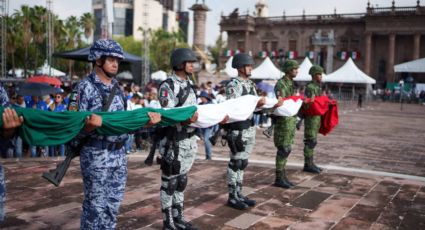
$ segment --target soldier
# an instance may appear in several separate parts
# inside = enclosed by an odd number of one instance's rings
[[[2,117],[3,123],[2,130],[0,138],[0,150],[7,149],[10,144],[9,138],[13,136],[16,128],[22,125],[23,121],[23,117],[18,117],[15,110],[9,108],[5,108]],[[0,224],[4,220],[5,214],[5,209],[4,211],[6,196],[6,189],[4,169],[0,163]],[[9,99],[7,93],[0,83],[0,106],[4,107],[9,105]]]
[[[294,138],[296,122],[296,115],[291,117],[276,117],[276,123],[274,129],[274,143],[277,149],[276,162],[276,176],[274,185],[278,187],[286,188],[290,188],[294,186],[294,184],[288,180],[286,173],[285,166],[287,162],[288,157],[291,152]],[[297,62],[293,60],[287,60],[283,65],[282,69],[285,74],[285,76],[278,80],[275,86],[274,90],[277,98],[282,99],[294,95],[295,91],[293,82],[293,78],[295,78],[298,73],[299,66]]]
[[[198,116],[196,111],[192,118],[185,122],[172,127],[165,127],[158,133],[160,141],[160,153],[162,157],[161,164],[161,182],[160,195],[163,217],[163,229],[197,229],[185,220],[183,213],[184,192],[188,181],[187,174],[193,165],[197,152],[197,145],[194,128],[189,127],[188,124],[196,121]],[[178,48],[173,51],[170,59],[170,63],[174,73],[166,80],[162,82],[159,88],[159,99],[160,103],[163,108],[169,108],[193,105],[197,104],[196,92],[192,82],[188,77],[193,74],[194,63],[197,59],[193,51],[187,48]]]
[[[244,121],[236,122],[224,125],[224,128],[228,131],[227,138],[228,144],[231,151],[230,156],[230,160],[228,165],[227,174],[228,189],[229,195],[227,204],[231,207],[236,209],[243,210],[256,205],[256,201],[251,199],[250,199],[242,194],[242,187],[244,170],[248,164],[248,159],[255,143],[255,138],[256,130],[253,123],[252,114],[249,119]],[[231,80],[226,87],[226,93],[227,99],[235,98],[250,94],[251,95],[257,95],[255,84],[248,78],[250,77],[254,62],[250,55],[242,53],[240,53],[233,56],[232,67],[238,70],[239,77],[231,79]],[[265,99],[261,98],[257,103],[257,107],[261,107],[265,103]]]
[[[127,176],[127,161],[124,144],[127,138],[127,134],[116,136],[104,136],[96,133],[94,130],[102,125],[102,118],[97,115],[93,114],[86,119],[84,128],[73,142],[82,145],[80,153],[80,164],[84,187],[84,199],[82,207],[81,224],[80,229],[114,229],[116,225],[118,212],[120,204],[123,198]],[[88,59],[93,63],[94,71],[76,85],[72,96],[76,100],[69,104],[76,105],[79,111],[90,111],[94,112],[105,111],[125,111],[125,101],[123,93],[118,86],[118,82],[114,77],[117,73],[120,60],[124,58],[121,46],[113,40],[107,39],[101,39],[96,41],[90,49]],[[147,124],[152,125],[160,121],[160,115],[156,113],[149,113],[150,122]]]
[[[313,159],[314,149],[317,143],[317,134],[320,128],[321,122],[321,116],[306,116],[305,121],[304,144],[305,144],[304,149],[305,164],[304,165],[303,171],[314,173],[319,173],[323,170],[321,168],[315,165]],[[320,85],[322,80],[323,68],[317,65],[315,65],[310,68],[309,73],[312,77],[312,81],[306,85],[305,96],[311,99],[311,102],[307,104],[304,104],[304,108],[308,108],[314,100],[315,96],[319,96],[322,95],[322,90]]]

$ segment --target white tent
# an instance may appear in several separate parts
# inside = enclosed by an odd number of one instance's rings
[[[57,76],[63,76],[67,75],[65,73],[58,70],[48,65],[47,60],[46,60],[42,66],[37,69],[36,74],[41,75]]]
[[[151,74],[151,79],[154,80],[163,81],[167,79],[167,73],[161,70],[160,70],[158,71],[157,71]]]
[[[414,60],[412,61],[399,64],[395,65],[394,67],[394,71],[397,72],[410,72],[425,73],[425,58],[421,58],[421,59]]]
[[[283,74],[273,63],[270,59],[269,57],[266,57],[260,65],[251,72],[251,79],[267,79],[276,80],[281,78]]]
[[[369,84],[375,84],[376,80],[370,77],[361,71],[355,64],[350,57],[345,64],[341,67],[332,73],[323,78],[323,82],[329,82],[348,83]]]
[[[305,58],[301,64],[300,64],[297,76],[294,79],[294,81],[311,81],[312,79],[309,73],[310,68],[314,65],[311,62],[308,57],[305,57]]]
[[[223,70],[228,76],[232,78],[233,77],[237,77],[238,75],[238,74],[237,70],[231,67],[232,62],[233,58],[233,56],[229,58],[225,65],[225,69]]]

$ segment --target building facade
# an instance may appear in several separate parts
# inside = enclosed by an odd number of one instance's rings
[[[418,0],[416,6],[408,7],[396,7],[393,0],[391,7],[374,8],[368,3],[365,13],[355,14],[345,14],[311,15],[268,17],[267,12],[267,5],[264,0],[260,0],[256,6],[256,11],[254,15],[239,15],[237,10],[226,16],[222,16],[220,24],[221,32],[227,32],[228,40],[228,50],[239,52],[248,52],[258,59],[269,56],[278,64],[287,58],[291,58],[301,61],[307,56],[330,72],[340,67],[350,56],[356,64],[367,74],[376,79],[378,84],[399,81],[394,73],[393,66],[396,64],[420,58],[425,56],[425,7],[421,6]]]
[[[148,30],[163,29],[170,32],[179,30],[178,12],[176,10],[183,0],[176,1],[172,0],[112,0],[112,15],[108,15],[109,21],[113,23],[111,27],[112,31],[110,34],[114,36],[133,36],[137,40],[143,40],[143,31],[139,29]],[[105,6],[104,1],[108,0],[92,0],[92,7],[95,18],[96,26],[94,33],[94,39],[96,40],[102,36],[102,21],[104,11],[103,10]]]

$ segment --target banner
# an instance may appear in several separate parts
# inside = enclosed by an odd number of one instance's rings
[[[258,54],[258,55],[260,58],[264,58],[267,57],[268,53],[267,51],[260,51]]]
[[[297,52],[295,51],[288,51],[287,54],[287,58],[292,59],[298,58],[297,57]]]
[[[310,59],[314,59],[315,55],[315,52],[313,51],[307,51],[305,55],[307,57]]]

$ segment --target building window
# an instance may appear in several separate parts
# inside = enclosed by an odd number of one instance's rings
[[[262,44],[262,51],[268,51],[268,42],[267,41],[263,41]]]
[[[278,50],[278,42],[276,41],[272,41],[271,44],[271,50],[274,51]]]
[[[289,44],[288,48],[289,46],[289,51],[297,51],[297,40],[289,40]]]
[[[344,37],[343,38],[342,37],[340,41],[341,45],[341,50],[343,51],[347,51],[349,47],[348,46],[348,39]]]

